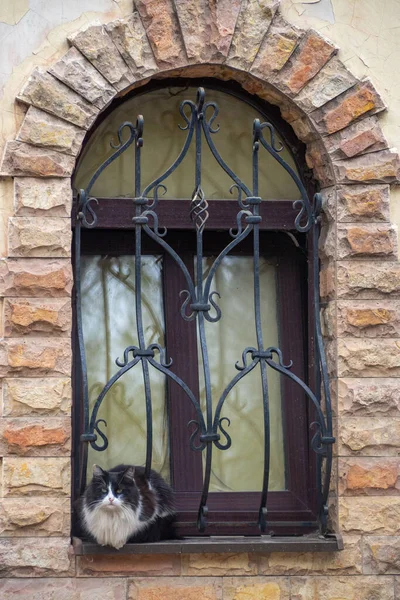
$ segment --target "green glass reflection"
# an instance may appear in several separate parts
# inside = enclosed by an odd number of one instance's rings
[[[77,168],[74,185],[77,189],[86,187],[93,173],[113,152],[109,142],[116,142],[118,128],[125,120],[135,123],[138,114],[144,115],[144,145],[142,151],[142,189],[167,170],[178,155],[186,138],[186,133],[177,126],[184,123],[178,108],[183,99],[196,99],[196,87],[184,88],[166,88],[133,97],[114,110],[98,127],[85,148]],[[206,100],[218,102],[220,112],[214,124],[220,123],[220,131],[212,137],[223,159],[251,190],[252,184],[252,131],[254,118],[265,119],[257,110],[245,102],[227,93],[206,88]],[[106,169],[95,183],[92,191],[92,195],[105,197],[122,196],[132,197],[134,193],[134,149],[132,145],[128,150]],[[288,174],[267,151],[262,149],[260,153],[259,190],[261,197],[271,199],[299,199],[298,189]],[[218,165],[204,139],[202,161],[202,185],[207,199],[233,198],[228,192],[233,182]],[[187,157],[165,183],[168,189],[165,198],[190,198],[194,189],[194,163],[195,149],[193,143]],[[290,153],[285,149],[281,154],[282,158],[297,171]]]

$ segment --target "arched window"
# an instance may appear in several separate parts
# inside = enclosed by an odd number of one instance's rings
[[[199,89],[196,81],[176,81],[148,86],[109,111],[87,141],[75,171],[76,205],[75,257],[77,302],[77,336],[75,370],[75,496],[86,483],[87,466],[96,463],[108,469],[120,463],[145,465],[159,471],[175,488],[182,535],[255,535],[261,533],[306,533],[319,527],[326,532],[327,482],[323,480],[322,459],[326,459],[325,474],[330,472],[332,435],[329,399],[326,419],[321,410],[321,376],[327,386],[318,320],[317,208],[302,148],[275,109],[235,89],[205,80]]]

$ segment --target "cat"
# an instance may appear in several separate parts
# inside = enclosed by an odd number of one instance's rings
[[[172,489],[158,473],[152,470],[147,479],[144,467],[137,467],[129,465],[119,465],[107,471],[94,464],[93,471],[93,477],[77,504],[77,509],[81,528],[85,534],[102,546],[110,546],[119,549],[128,542],[154,542],[163,539],[171,539],[176,538],[174,524],[176,516]]]

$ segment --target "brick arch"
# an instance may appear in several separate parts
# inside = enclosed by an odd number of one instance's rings
[[[314,30],[302,31],[287,23],[280,14],[277,0],[222,0],[218,3],[197,0],[136,0],[136,8],[131,17],[104,25],[92,25],[69,38],[71,49],[47,71],[36,68],[16,99],[29,107],[15,141],[8,141],[2,163],[1,175],[14,178],[15,216],[9,219],[8,257],[0,266],[0,289],[5,299],[4,320],[5,339],[0,350],[0,376],[13,378],[13,390],[6,384],[8,406],[22,398],[37,402],[36,387],[27,379],[40,377],[51,408],[38,408],[37,414],[62,414],[56,408],[69,403],[65,385],[70,373],[70,304],[66,299],[71,289],[70,246],[71,175],[86,133],[109,102],[154,78],[183,75],[197,77],[203,75],[239,81],[243,88],[280,107],[283,117],[307,146],[307,159],[323,190],[327,223],[321,243],[323,258],[323,296],[329,301],[326,311],[327,334],[332,377],[340,377],[339,394],[346,395],[346,409],[365,395],[368,381],[356,378],[400,376],[400,348],[394,340],[398,334],[399,311],[389,295],[400,296],[400,270],[397,261],[397,236],[389,216],[389,184],[399,180],[399,160],[396,152],[389,149],[376,116],[386,107],[370,81],[356,79],[337,57],[337,48]],[[34,448],[32,456],[45,456],[34,444],[41,426],[45,432],[51,425],[39,423],[14,439],[12,454],[20,443]],[[393,393],[393,379],[384,379],[375,394],[378,402]],[[68,466],[64,442],[52,444],[64,473]],[[15,376],[26,378],[19,386]],[[52,433],[43,433],[43,439],[51,439]]]

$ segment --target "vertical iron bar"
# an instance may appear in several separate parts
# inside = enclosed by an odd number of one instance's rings
[[[89,430],[89,401],[88,386],[87,367],[84,343],[82,317],[81,294],[81,230],[82,224],[81,215],[78,214],[75,231],[75,288],[76,310],[76,321],[78,342],[80,366],[80,374],[82,385],[81,390],[83,394],[83,418],[84,428],[83,430],[86,434]],[[88,440],[83,440],[82,455],[82,459],[80,462],[79,493],[82,494],[86,486],[87,469],[88,447]],[[85,200],[85,193],[81,189],[78,199],[78,211]]]
[[[206,422],[207,432],[211,432],[213,423],[212,412],[211,379],[207,344],[205,330],[205,323],[204,312],[198,311],[198,325],[204,377],[206,398]],[[208,495],[211,474],[212,452],[212,442],[207,442],[206,449],[205,469],[203,481],[203,487],[198,516],[198,527],[200,531],[204,531],[206,524],[207,509],[206,506]],[[196,154],[195,177],[195,190],[201,189],[201,150],[202,152],[201,138],[204,115],[202,109],[202,99],[200,89],[199,91],[197,107],[196,134]],[[196,254],[197,258],[196,273],[197,302],[207,303],[208,299],[203,298],[203,226],[197,227],[196,238]]]
[[[263,484],[260,504],[258,524],[261,532],[265,531],[267,523],[267,500],[269,480],[270,462],[270,428],[269,397],[267,373],[267,368],[264,360],[260,360],[261,381],[263,401],[264,441],[264,461]],[[258,351],[264,352],[261,316],[260,280],[259,263],[260,256],[259,239],[259,223],[254,223],[254,250],[253,254],[254,274],[254,299],[255,321]],[[258,179],[259,169],[258,153],[259,149],[259,142],[255,134],[253,146],[253,195],[258,197],[259,189],[259,183]],[[259,216],[259,204],[255,204],[253,212],[254,216]]]
[[[141,243],[142,225],[136,222],[135,229],[135,303],[136,321],[139,347],[141,351],[145,351],[146,347],[143,324],[142,299],[142,266]],[[152,461],[152,447],[153,443],[151,387],[150,384],[148,363],[146,357],[142,356],[141,361],[144,386],[146,409],[146,453],[145,474],[149,477]],[[141,130],[137,126],[135,145],[135,198],[139,198],[141,187],[141,149],[143,142],[141,135]],[[140,217],[142,210],[141,204],[136,204],[135,214],[136,218]]]

